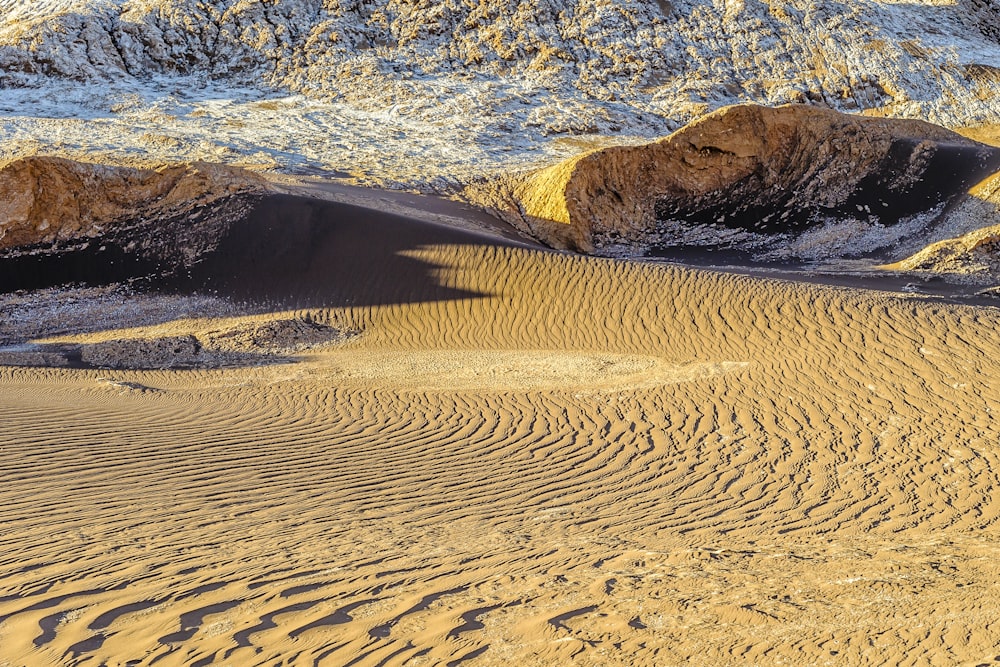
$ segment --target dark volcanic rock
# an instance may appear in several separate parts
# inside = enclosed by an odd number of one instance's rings
[[[83,345],[80,350],[80,361],[86,366],[104,368],[155,369],[182,368],[198,366],[200,359],[201,345],[194,335],[115,340]]]

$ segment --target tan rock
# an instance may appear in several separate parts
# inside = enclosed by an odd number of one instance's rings
[[[201,162],[164,166],[158,169],[141,169],[90,164],[52,157],[29,157],[0,165],[0,249],[93,236],[122,221],[176,214],[208,204],[237,193],[263,189],[265,185],[263,178],[238,168]]]
[[[973,283],[991,284],[1000,279],[1000,173],[980,184],[947,213],[946,221],[960,229],[973,229],[969,232],[934,242],[903,260],[884,266],[890,270],[950,274],[953,278]]]

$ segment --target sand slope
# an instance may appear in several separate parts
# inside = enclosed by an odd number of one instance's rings
[[[304,317],[361,334],[285,355],[282,363],[221,369],[129,370],[0,368],[0,665],[353,665],[992,664],[1000,652],[999,426],[1000,311],[953,307],[918,300],[550,253],[517,246],[456,239],[397,251],[423,264],[440,289],[433,299],[415,299],[412,281],[397,281],[398,299],[385,299],[390,276],[374,265],[347,285],[357,301],[247,317],[245,322]],[[125,337],[201,335],[241,321],[191,318],[62,338],[79,342]],[[365,260],[364,244],[343,249]]]

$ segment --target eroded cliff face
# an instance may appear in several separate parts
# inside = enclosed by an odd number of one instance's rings
[[[756,0],[717,3],[706,0],[499,0],[420,2],[405,0],[216,0],[209,2],[190,0],[5,0],[0,5],[0,84],[22,84],[35,74],[82,79],[173,73],[256,80],[310,94],[345,96],[356,101],[424,98],[425,104],[435,104],[419,77],[479,76],[524,79],[553,89],[568,86],[598,101],[622,101],[673,115],[688,106],[688,117],[726,103],[750,100],[774,104],[812,98],[845,109],[897,106],[956,116],[997,113],[996,105],[976,98],[985,81],[996,74],[996,60],[988,57],[990,44],[996,44],[1000,13],[994,0],[962,0],[956,3],[925,2]],[[969,99],[947,112],[952,96]]]
[[[264,190],[265,182],[260,177],[237,168],[205,163],[166,166],[156,170],[115,167],[76,162],[54,157],[34,157],[14,161],[0,167],[0,250],[42,244],[57,244],[97,236],[123,226],[133,226],[145,221],[181,217],[237,194]]]
[[[588,152],[551,167],[469,188],[470,196],[493,206],[503,218],[554,246],[589,251],[602,242],[685,244],[687,233],[711,229],[773,235],[801,231],[823,224],[828,219],[860,219],[871,225],[891,226],[906,218],[943,208],[1000,167],[1000,149],[973,142],[943,128],[919,121],[864,118],[806,105],[791,105],[778,108],[744,105],[721,109],[661,140],[646,145],[614,147]]]
[[[558,137],[595,134],[655,138],[722,106],[738,103],[780,104],[802,102],[873,115],[918,118],[952,126],[1000,122],[1000,11],[995,0],[921,1],[695,0],[449,0],[428,3],[403,0],[0,0],[0,86],[22,90],[80,80],[92,94],[64,117],[94,114],[110,122],[65,128],[67,144],[108,149],[115,142],[137,142],[145,152],[171,160],[199,158],[228,161],[259,152],[261,163],[287,168],[291,162],[361,173],[372,182],[430,189],[435,177],[454,181],[536,162]],[[227,115],[218,98],[236,85],[250,87],[249,103]],[[10,136],[57,149],[42,121]],[[268,127],[288,126],[323,147],[315,152]],[[232,154],[214,158],[203,146],[223,141]],[[215,83],[221,86],[191,103],[188,91]],[[29,95],[15,111],[19,119],[29,114],[35,99]]]

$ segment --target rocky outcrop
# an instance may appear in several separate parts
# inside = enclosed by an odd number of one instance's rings
[[[91,81],[167,74],[260,84],[374,109],[442,119],[443,100],[481,110],[480,122],[552,133],[608,131],[625,127],[648,128],[650,114],[663,123],[684,122],[722,105],[749,101],[771,105],[809,100],[844,110],[869,109],[957,124],[1000,119],[997,101],[984,97],[975,66],[994,66],[1000,13],[995,0],[893,3],[865,0],[802,3],[794,0],[617,0],[444,0],[440,1],[372,0],[3,0],[0,4],[0,86],[36,85],[40,76]]]
[[[958,281],[995,285],[1000,279],[1000,173],[980,184],[945,215],[945,224],[959,235],[937,241],[902,260],[882,267],[890,270],[945,274]]]
[[[342,343],[358,333],[353,331],[344,331],[314,322],[297,319],[279,319],[238,324],[230,328],[206,332],[201,339],[192,334],[122,338],[83,342],[31,343],[19,342],[14,345],[0,346],[0,364],[31,367],[46,366],[136,370],[214,368],[254,364],[287,363],[289,356],[314,348]]]
[[[355,331],[345,331],[308,319],[286,319],[282,318],[250,323],[221,330],[206,332],[205,337],[210,347],[225,350],[245,352],[271,352],[292,353],[327,344],[343,342],[359,333]]]
[[[196,367],[201,360],[201,343],[192,335],[182,335],[157,338],[140,338],[103,341],[80,346],[80,361],[86,366],[106,368],[163,369]]]
[[[32,245],[61,243],[98,236],[118,227],[169,218],[180,218],[237,194],[265,189],[265,181],[260,177],[237,168],[205,163],[166,166],[155,170],[103,166],[50,157],[34,157],[17,160],[0,167],[0,250]]]
[[[949,274],[959,281],[988,284],[995,284],[1000,278],[1000,225],[994,225],[976,230],[960,237],[936,242],[904,260],[882,267],[890,270],[942,274]]]
[[[762,234],[801,231],[830,218],[862,218],[884,227],[919,213],[942,208],[1000,167],[1000,151],[925,122],[857,117],[813,106],[793,105],[776,108],[746,105],[721,109],[659,141],[639,146],[621,146],[592,151],[551,167],[469,189],[471,198],[491,204],[503,218],[555,247],[592,251],[596,240],[672,243],[670,235],[686,228],[725,228]]]

